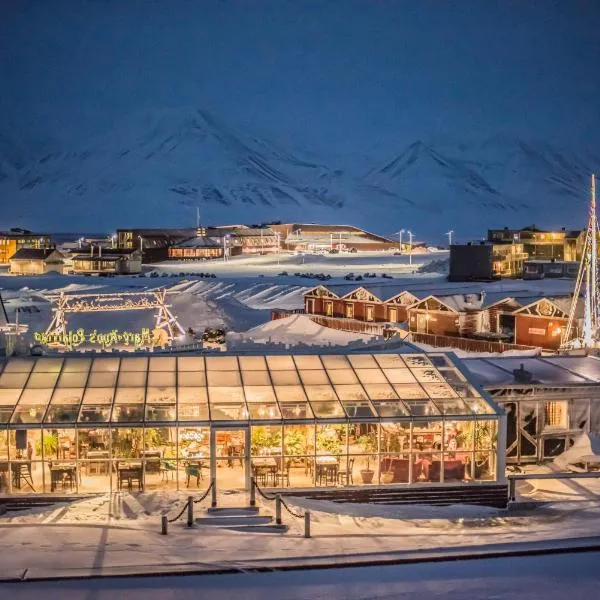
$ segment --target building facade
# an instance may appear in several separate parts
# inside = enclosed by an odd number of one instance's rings
[[[14,229],[8,232],[0,232],[0,264],[8,264],[10,259],[16,252],[22,248],[43,249],[53,247],[52,240],[48,234],[33,233],[25,230],[20,230]]]
[[[59,273],[63,273],[64,265],[64,255],[57,250],[52,248],[39,249],[31,248],[20,248],[10,259],[10,273],[17,275],[39,275],[52,272]]]
[[[122,248],[107,249],[97,248],[92,247],[89,254],[76,254],[72,259],[72,269],[74,274],[103,275],[138,274],[142,272],[142,254],[139,250]]]
[[[463,245],[453,244],[450,249],[449,281],[488,281],[500,278],[520,278],[523,274],[523,266],[527,256],[522,243],[486,242],[471,242]]]

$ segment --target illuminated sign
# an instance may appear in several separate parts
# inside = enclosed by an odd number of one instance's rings
[[[35,332],[34,337],[35,341],[44,345],[57,345],[69,348],[77,347],[83,344],[90,344],[99,345],[105,348],[120,345],[139,347],[153,346],[161,343],[161,331],[154,332],[147,328],[145,328],[138,332],[119,331],[115,329],[108,332],[100,332],[95,329],[90,331],[80,328],[74,331],[56,332]]]

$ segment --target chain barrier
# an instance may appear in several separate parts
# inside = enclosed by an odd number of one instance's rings
[[[290,508],[283,499],[284,498],[280,498],[280,500],[281,504],[285,507],[289,514],[297,518],[302,519],[304,518],[304,514],[299,514],[295,512],[291,509]]]
[[[171,519],[167,519],[168,522],[171,523],[176,521],[182,516],[184,512],[187,508],[189,503],[189,499],[188,501],[186,501],[182,508],[182,509],[179,514],[175,517]]]
[[[279,496],[279,500],[284,507],[285,507],[289,514],[296,518],[303,519],[305,514],[299,514],[293,511],[287,504],[280,495],[275,495],[271,496],[262,491],[259,486],[253,478],[252,483],[261,496],[266,500],[271,501],[277,500],[277,496]]]
[[[167,519],[170,524],[180,519],[188,507],[190,500],[187,500],[183,506],[180,512],[175,517]],[[212,480],[210,485],[200,498],[191,501],[195,504],[202,502],[208,495],[212,489],[215,484],[215,480]]]
[[[208,495],[211,491],[214,485],[215,485],[215,481],[214,478],[211,482],[211,483],[205,492],[200,498],[193,500],[194,504],[196,504],[202,502]]]

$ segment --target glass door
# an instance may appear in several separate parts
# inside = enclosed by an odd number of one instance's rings
[[[211,476],[215,478],[218,492],[225,491],[247,490],[250,486],[249,453],[249,427],[239,428],[211,427]]]

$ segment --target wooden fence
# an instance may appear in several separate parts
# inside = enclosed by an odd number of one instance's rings
[[[438,348],[442,348],[449,347],[471,352],[481,352],[500,353],[511,350],[540,350],[537,347],[501,342],[467,338],[462,337],[446,336],[424,333],[411,332],[409,339],[417,343],[423,343]]]

